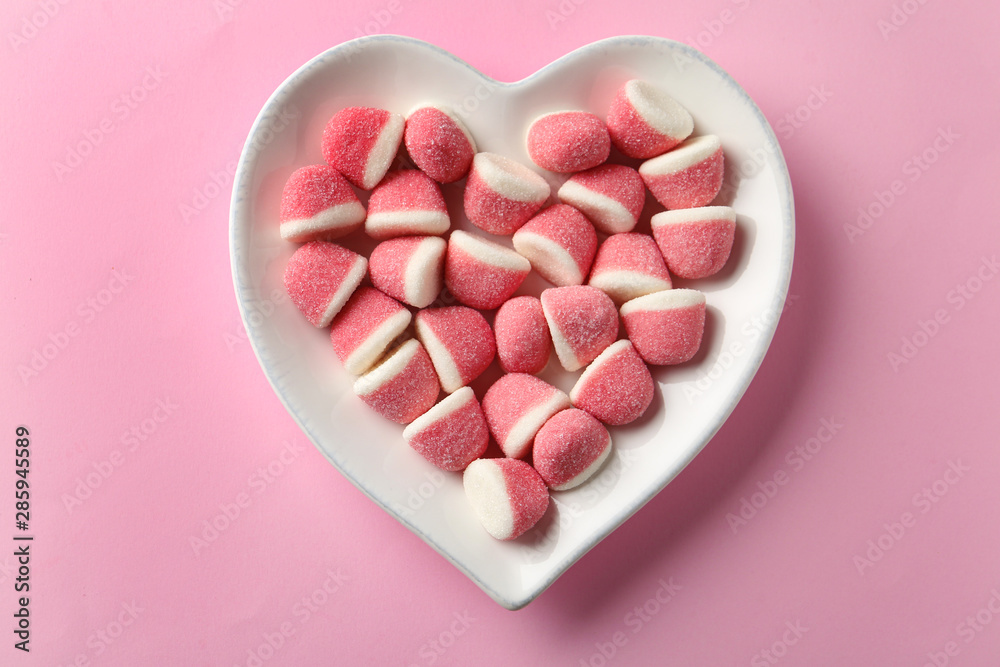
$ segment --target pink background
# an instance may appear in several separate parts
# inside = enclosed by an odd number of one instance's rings
[[[686,3],[573,1],[465,3],[406,0],[302,3],[293,10],[257,0],[186,4],[17,0],[0,9],[0,202],[4,362],[0,382],[0,605],[1,629],[14,626],[13,451],[15,426],[26,423],[32,434],[32,653],[15,652],[9,628],[0,633],[0,664],[95,665],[523,664],[850,665],[994,665],[1000,652],[1000,494],[997,437],[1000,230],[983,196],[997,191],[999,11],[979,1],[810,3],[725,0]],[[788,308],[758,376],[722,430],[676,481],[521,612],[507,612],[341,477],[306,440],[273,394],[246,340],[232,287],[226,240],[231,174],[252,120],[274,87],[311,56],[365,32],[399,32],[435,43],[497,79],[514,81],[587,42],[619,34],[652,34],[694,43],[745,86],[774,126],[790,168],[796,198],[797,252]],[[211,520],[240,504],[238,518],[204,544],[191,544]],[[763,506],[736,524],[744,500]],[[662,582],[674,585],[673,599],[659,604]],[[80,143],[94,145],[86,156],[67,156]]]

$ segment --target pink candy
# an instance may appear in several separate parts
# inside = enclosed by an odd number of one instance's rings
[[[477,148],[471,135],[462,123],[446,108],[434,106],[425,106],[414,110],[406,119],[404,140],[409,156],[420,169],[433,179],[441,183],[450,183],[461,179],[469,170]]]
[[[427,308],[419,311],[415,316],[416,336],[423,344],[430,356],[444,391],[451,393],[475,379],[488,367],[494,358],[496,350],[494,336],[487,321],[478,311],[462,306]]]
[[[541,303],[537,298],[530,296],[519,296],[506,301],[496,312],[494,324],[497,352],[501,368],[508,373],[528,373],[533,374],[541,372],[546,365],[552,349],[551,337]]]
[[[284,285],[291,300],[313,325],[321,328],[329,325],[334,316],[338,313],[364,277],[367,265],[365,258],[336,244],[322,241],[311,241],[299,247],[288,261],[284,274]]]
[[[651,220],[653,235],[670,270],[679,277],[690,279],[704,278],[715,274],[724,266],[731,252],[736,231],[735,214],[733,208],[722,206],[709,206],[697,208],[667,211],[654,215]]]
[[[568,371],[574,371],[585,366],[616,340],[619,326],[617,310],[612,300],[599,289],[588,286],[570,286],[547,289],[542,292],[541,301],[557,355],[564,369]]]
[[[611,436],[603,424],[585,411],[572,408],[558,413],[547,421],[536,434],[533,449],[533,464],[536,470],[550,488],[558,491],[571,489],[583,483],[599,470],[611,452]]]
[[[480,459],[473,462],[466,468],[463,478],[464,489],[475,514],[488,533],[498,540],[515,539],[534,526],[545,513],[549,503],[549,493],[543,480],[531,466],[517,459],[504,458],[500,459]]]
[[[530,453],[535,434],[552,415],[571,406],[569,397],[557,388],[532,375],[517,373],[508,373],[499,378],[487,391],[483,398],[482,408],[491,432],[504,454],[512,458],[523,458]]]
[[[362,286],[357,289],[334,320],[331,329],[331,342],[335,352],[347,371],[353,375],[360,375],[368,370],[396,338],[406,330],[412,318],[411,312],[395,300],[374,288]]]
[[[447,471],[461,471],[484,453],[488,445],[489,433],[481,408],[471,388],[463,387],[446,397],[412,422],[403,430],[403,438],[412,448],[437,467]]]
[[[637,223],[645,201],[645,184],[637,171],[624,165],[606,164],[587,171],[575,174],[562,185],[557,193],[559,200],[582,211],[598,230],[606,234],[613,234],[631,231]]]
[[[372,369],[354,381],[354,391],[365,403],[381,416],[401,424],[407,424],[426,412],[434,405],[440,392],[440,386],[430,358],[421,344],[412,338],[387,353]]]
[[[659,249],[653,238],[645,234],[633,233],[623,233],[608,237],[598,250],[589,279],[589,284],[602,290],[618,304],[649,293],[670,289],[672,285],[671,278]]]
[[[581,111],[561,111],[543,115],[534,121],[529,129],[527,137],[527,150],[533,162],[541,168],[560,173],[571,173],[596,167],[607,160],[610,150],[610,137],[604,123],[596,115]]]
[[[549,197],[550,187],[547,181],[529,168],[506,157],[486,152],[475,155],[464,192],[464,211],[472,224],[489,233],[500,235],[510,235],[535,214]]]
[[[594,228],[582,213],[573,207],[565,204],[557,204],[543,210],[514,233],[512,240],[514,247],[519,254],[527,258],[533,268],[548,281],[558,286],[579,285],[583,283],[590,269],[597,247],[597,237]]]
[[[369,191],[382,179],[393,160],[402,138],[405,120],[401,115],[381,109],[366,107],[350,107],[337,112],[326,125],[322,140],[322,149],[325,160],[356,186]]]
[[[368,235],[378,240],[382,240],[398,236],[425,235],[442,235],[450,228],[450,218],[440,187],[428,176],[417,170],[403,170],[389,174],[373,191],[369,201],[365,230]]]
[[[438,296],[443,286],[444,257],[447,245],[444,239],[434,236],[413,236],[396,238],[384,241],[375,247],[370,255],[368,269],[373,285],[384,293],[409,305],[419,308],[428,307]]]
[[[325,165],[313,165],[298,169],[290,176],[283,189],[279,218],[282,239],[294,242],[304,242],[314,240],[329,240],[346,235],[361,227],[366,215],[365,209],[344,177],[334,169]]]
[[[669,150],[689,136],[693,130],[693,120],[689,112],[664,92],[652,85],[639,80],[630,80],[623,85],[612,102],[607,119],[608,130],[615,145],[622,153],[630,157],[644,159],[654,157]]]
[[[445,262],[445,284],[453,296],[462,304],[485,310],[497,308],[515,292],[527,276],[531,269],[529,261],[510,248],[469,233],[456,229],[449,238]]]
[[[603,351],[584,371],[570,393],[572,405],[583,410],[608,425],[621,425],[629,423],[640,417],[650,405],[654,392],[654,384],[648,368],[629,340],[619,340]]]
[[[660,365],[680,364],[689,360],[698,352],[705,328],[706,300],[703,293],[689,289],[675,289],[639,297],[624,304],[621,309],[622,318],[629,338],[640,356],[649,364]]]
[[[724,159],[720,139],[713,134],[688,139],[672,150],[658,157],[646,161],[639,168],[639,172],[648,188],[657,200],[668,209],[693,208],[707,205],[713,200],[721,189],[724,173]]]

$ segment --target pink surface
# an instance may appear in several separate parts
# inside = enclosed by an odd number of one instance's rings
[[[412,0],[285,5],[227,0],[182,5],[14,0],[0,8],[4,55],[0,60],[0,177],[4,372],[0,376],[6,455],[0,484],[0,610],[12,629],[17,565],[12,544],[15,427],[27,424],[32,438],[31,654],[16,652],[10,628],[0,646],[0,664],[78,665],[547,664],[586,665],[990,665],[1000,653],[997,409],[1000,229],[985,205],[1000,173],[996,33],[1000,10],[981,2],[849,2],[836,5],[745,0],[689,2],[422,3]],[[517,80],[581,45],[611,35],[649,33],[697,45],[742,83],[774,126],[791,171],[797,211],[796,261],[787,309],[759,374],[719,434],[672,484],[524,610],[509,613],[341,477],[299,431],[259,369],[238,316],[228,259],[227,215],[232,174],[248,128],[271,91],[295,68],[327,47],[368,32],[397,32],[434,42],[499,80]],[[261,318],[285,295],[260,305]]]

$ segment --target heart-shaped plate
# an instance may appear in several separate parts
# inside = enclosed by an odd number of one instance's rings
[[[721,426],[747,388],[768,348],[785,300],[793,259],[794,223],[790,179],[773,131],[753,101],[727,73],[698,51],[674,41],[650,37],[617,37],[582,47],[516,84],[494,81],[445,51],[415,39],[378,35],[345,43],[314,58],[282,83],[262,109],[251,130],[238,165],[231,206],[230,235],[232,270],[241,314],[256,355],[275,391],[309,438],[346,478],[450,561],[506,609],[517,609],[531,601],[579,558],[647,502],[691,461]],[[615,451],[598,476],[574,490],[556,493],[543,521],[515,542],[497,542],[481,528],[464,496],[460,474],[438,471],[403,443],[400,427],[371,413],[352,392],[352,381],[334,356],[327,331],[311,327],[283,294],[282,270],[296,246],[279,238],[277,219],[282,186],[296,167],[323,162],[319,137],[334,112],[346,106],[377,106],[404,113],[424,102],[446,103],[458,112],[483,150],[502,154],[531,166],[524,144],[528,125],[539,113],[580,108],[603,117],[618,86],[632,77],[658,84],[693,113],[696,134],[716,134],[721,138],[727,163],[725,184],[718,200],[737,211],[737,239],[730,261],[720,274],[686,285],[706,292],[709,316],[702,350],[693,361],[674,367],[652,367],[657,390],[652,407],[638,423],[611,429]],[[461,185],[444,186],[455,228],[470,228],[461,210]],[[555,190],[564,177],[546,173]],[[649,229],[650,199],[642,223]],[[370,250],[359,237],[352,247]],[[552,380],[568,390],[566,377]]]

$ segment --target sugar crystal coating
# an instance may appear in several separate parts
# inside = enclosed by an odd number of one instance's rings
[[[532,461],[536,470],[549,487],[558,491],[571,489],[583,483],[599,470],[611,451],[611,437],[607,429],[602,423],[585,411],[574,408],[570,408],[557,413],[544,424],[535,436]]]
[[[444,391],[450,393],[474,380],[488,367],[494,358],[496,350],[494,336],[485,318],[476,310],[462,306],[439,307],[419,310],[415,317],[416,335],[430,356]]]
[[[540,300],[532,296],[520,296],[508,300],[496,311],[494,322],[494,331],[496,340],[497,354],[502,369],[508,373],[526,373],[535,374],[541,372],[546,365],[552,349],[551,337]]]
[[[411,321],[412,315],[405,307],[395,300],[372,287],[361,286],[354,293],[331,323],[331,342],[335,352],[347,371],[353,375],[360,375],[368,370],[399,335],[403,333]]]
[[[652,237],[646,234],[634,233],[623,233],[609,236],[598,249],[588,283],[600,289],[610,296],[615,303],[619,304],[643,295],[672,288],[671,278],[658,246]]]
[[[619,323],[617,310],[612,300],[599,289],[589,286],[568,286],[544,290],[540,298],[557,356],[565,370],[574,371],[588,364],[617,339]]]
[[[492,434],[505,455],[512,458],[523,458],[530,453],[535,434],[542,425],[555,413],[570,406],[569,398],[564,392],[532,375],[520,373],[509,373],[500,377],[487,391],[483,398],[482,407]]]
[[[330,240],[349,234],[360,227],[366,215],[365,209],[344,177],[334,169],[326,165],[310,165],[296,170],[288,179],[283,189],[279,214],[280,234],[286,240],[299,243],[314,240]]]
[[[475,142],[463,123],[446,108],[437,106],[425,106],[412,111],[405,121],[404,143],[411,158],[420,169],[437,182],[450,183],[461,179],[469,171],[476,149]]]
[[[535,470],[529,464],[517,459],[504,458],[500,459],[477,459],[466,468],[463,478],[464,489],[476,516],[490,535],[499,540],[515,539],[534,526],[544,514],[549,504],[549,494],[544,482]]]
[[[320,328],[328,326],[363,279],[367,266],[367,260],[358,254],[331,242],[319,241],[310,241],[298,248],[289,259],[283,277],[285,288],[291,300],[313,325]]]
[[[366,404],[381,416],[401,424],[407,424],[426,412],[434,405],[440,392],[440,385],[429,356],[421,344],[413,339],[409,339],[388,352],[375,366],[355,381],[353,390]]]
[[[445,201],[439,185],[419,170],[408,169],[389,173],[374,189],[369,200],[367,217],[365,221],[365,232],[374,239],[381,240],[400,236],[423,235],[442,235],[450,228],[450,219]]]
[[[369,259],[369,274],[374,286],[388,295],[412,306],[422,308],[431,304],[439,295],[443,286],[444,257],[447,244],[444,239],[434,236],[411,236],[390,239],[382,242],[373,249]]]
[[[693,130],[693,120],[689,112],[662,90],[644,81],[633,79],[625,83],[619,90],[613,100],[608,113],[607,126],[613,143],[623,154],[633,158],[648,159],[668,151],[690,135]]]
[[[483,152],[475,155],[464,192],[464,206],[466,215],[472,224],[489,233],[499,235],[511,235],[543,206],[550,193],[550,187],[547,181],[529,168],[513,160],[496,154]]]
[[[515,250],[528,259],[534,269],[547,280],[557,286],[578,285],[584,282],[589,271],[597,248],[597,237],[593,226],[580,211],[566,204],[557,204],[541,211],[514,233],[512,240]]]
[[[624,304],[621,309],[622,318],[629,337],[638,353],[646,363],[657,365],[669,365],[682,363],[691,359],[700,347],[705,326],[706,308],[705,294],[689,289],[677,289],[642,296]]]
[[[582,409],[607,425],[623,425],[638,419],[651,404],[654,393],[654,384],[648,368],[629,340],[625,339],[616,342],[603,351],[585,370],[571,391],[570,396],[573,406]]]
[[[701,207],[710,203],[721,190],[724,174],[724,158],[720,140],[715,135],[706,135],[687,139],[675,148],[640,165],[639,172],[653,196],[667,209],[675,209]]]
[[[697,208],[672,210],[659,213],[653,216],[651,220],[653,235],[667,265],[674,274],[682,278],[693,279],[708,277],[720,271],[730,256],[736,232],[735,213],[732,208],[723,206],[707,206]]]
[[[402,138],[405,120],[401,115],[381,109],[369,107],[350,107],[338,111],[329,121],[324,131],[322,142],[323,155],[327,162],[341,173],[354,185],[365,190],[370,190],[382,179],[392,162]]]
[[[484,310],[496,309],[515,292],[532,269],[529,261],[512,249],[489,240],[481,236],[455,229],[449,238],[445,261],[445,284],[453,296],[462,304]]]
[[[533,162],[544,169],[561,173],[572,173],[596,167],[606,161],[609,155],[611,142],[604,122],[594,114],[581,111],[561,111],[543,115],[533,122],[527,134],[527,150]]]
[[[403,432],[403,438],[410,446],[435,466],[447,471],[461,471],[483,454],[488,446],[489,432],[480,406],[471,388],[463,387],[443,399],[408,425]]]
[[[640,175],[636,170],[624,165],[605,164],[589,170],[575,174],[566,181],[556,193],[560,201],[572,205],[584,213],[597,229],[607,235],[631,231],[637,223],[645,201],[645,185]]]

